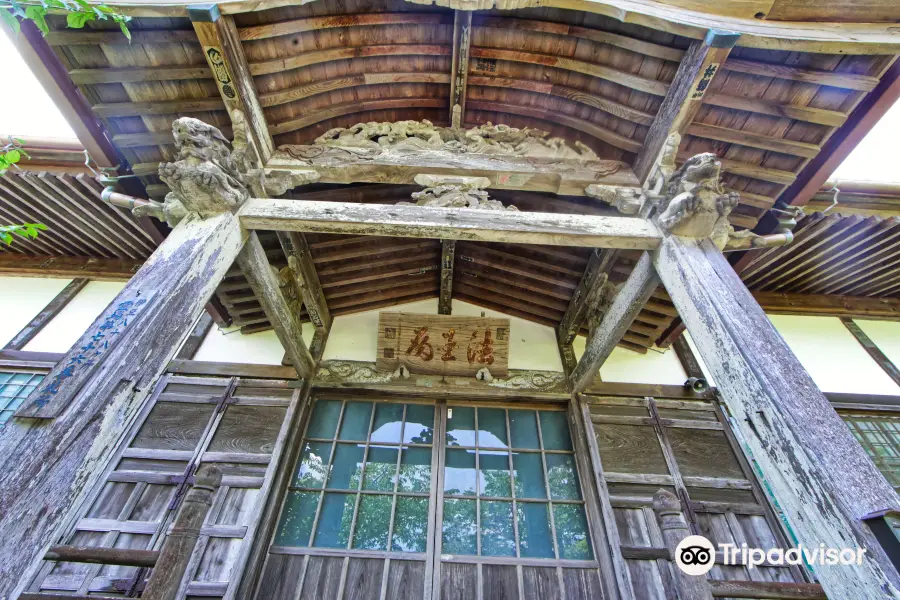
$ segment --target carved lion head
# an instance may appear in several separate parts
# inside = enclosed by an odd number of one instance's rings
[[[229,142],[218,129],[197,119],[189,117],[180,117],[173,122],[173,136],[181,158],[188,156],[194,156],[206,159],[210,159],[229,154]]]

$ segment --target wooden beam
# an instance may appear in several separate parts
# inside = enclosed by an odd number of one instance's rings
[[[900,320],[900,299],[885,297],[870,297],[788,293],[757,291],[752,291],[753,296],[767,314],[776,314],[843,317],[877,320]]]
[[[23,404],[26,415],[41,417],[51,408],[56,417],[36,425],[33,419],[12,418],[4,425],[0,439],[0,511],[5,517],[0,523],[0,597],[15,597],[14,591],[77,508],[97,486],[110,456],[121,443],[148,399],[158,377],[186,337],[244,242],[237,218],[229,213],[200,220],[193,214],[183,219],[134,277]],[[142,306],[122,304],[134,298],[147,300]],[[136,315],[126,316],[134,308],[140,309]]]
[[[292,312],[279,287],[278,282],[267,259],[263,248],[256,233],[252,231],[244,248],[237,258],[237,262],[275,331],[300,378],[309,379],[315,374],[315,362],[302,338],[302,329],[297,315]]]
[[[685,336],[681,334],[673,343],[673,348],[685,372],[689,378],[705,379],[705,376],[699,363],[688,343]]]
[[[858,104],[845,124],[832,135],[824,144],[820,153],[805,166],[796,179],[780,196],[780,200],[786,204],[804,206],[815,195],[833,173],[872,129],[900,97],[900,61],[895,61],[891,67],[885,72],[877,86]],[[756,231],[760,233],[771,233],[777,225],[776,218],[767,214],[761,221]]]
[[[580,331],[588,316],[602,300],[604,287],[608,280],[609,270],[616,258],[616,252],[608,250],[604,251],[595,250],[591,255],[587,266],[577,287],[571,297],[565,313],[557,328],[557,338],[560,344],[571,344]]]
[[[314,151],[308,154],[304,146],[285,146],[266,165],[268,169],[309,171],[314,168],[320,175],[319,183],[415,184],[415,175],[421,173],[487,177],[492,189],[523,190],[569,195],[584,196],[586,187],[595,183],[621,187],[639,187],[638,180],[627,164],[615,161],[592,162],[510,156],[461,154],[442,151],[399,155],[391,152],[385,152],[370,158],[361,159],[350,153],[321,152],[321,148],[313,145]],[[413,106],[410,99],[400,99],[396,108]]]
[[[249,229],[424,238],[574,246],[652,249],[659,243],[660,235],[655,226],[642,218],[573,215],[508,211],[488,211],[473,209],[450,209],[409,205],[405,206],[267,199],[251,199],[238,211],[242,224]]]
[[[0,255],[0,274],[25,277],[85,278],[104,281],[121,281],[130,279],[145,261],[141,259],[106,259],[64,256],[48,256],[26,255],[3,251]]]
[[[449,315],[452,313],[452,289],[453,285],[456,242],[455,240],[442,240],[441,269],[441,284],[439,300],[438,314]]]
[[[307,241],[303,233],[293,232],[278,232],[278,238],[291,270],[293,272],[296,284],[300,291],[307,314],[312,324],[318,330],[330,330],[332,320]]]
[[[233,17],[220,15],[218,7],[214,5],[189,5],[187,10],[220,93],[221,98],[233,121],[235,109],[242,111],[248,128],[247,134],[261,165],[266,165],[274,151],[274,146],[256,90]]]
[[[209,312],[205,312],[200,318],[189,336],[177,354],[176,359],[190,360],[194,356],[206,337],[213,325],[213,318]]]
[[[842,317],[841,321],[850,332],[871,357],[899,387],[900,385],[900,369],[888,358],[859,326],[850,317]]]
[[[659,280],[653,268],[650,255],[644,252],[626,282],[616,295],[609,309],[604,315],[600,325],[596,327],[586,345],[585,350],[570,378],[572,390],[577,394],[588,388],[604,363],[659,284]]]
[[[469,67],[469,59],[472,31],[472,11],[466,10],[454,10],[453,47],[450,86],[450,111],[449,120],[452,127],[462,127],[466,123],[465,114],[465,109],[467,90],[467,82]]]
[[[11,341],[7,343],[4,349],[13,350],[20,350],[30,341],[56,316],[62,311],[65,307],[90,281],[86,278],[75,278],[66,287],[55,296],[53,300],[24,327]]]
[[[638,154],[634,164],[635,174],[643,184],[649,176],[661,153],[668,137],[674,133],[683,135],[701,107],[705,93],[714,77],[738,40],[739,35],[734,33],[710,30],[703,41],[693,41],[682,59],[673,81],[657,114],[656,119],[645,137],[643,148]]]
[[[112,144],[106,130],[92,114],[90,104],[70,79],[64,67],[32,21],[22,20],[20,33],[16,36],[5,25],[2,28],[18,51],[21,57],[70,126],[81,144],[96,163],[102,167],[113,167],[120,164],[120,156]]]
[[[732,417],[732,421],[755,460],[797,541],[807,547],[864,548],[867,552],[858,565],[816,565],[816,574],[829,597],[864,599],[900,598],[900,575],[873,534],[859,517],[897,504],[897,496],[763,312],[720,251],[708,240],[701,242],[668,236],[652,255],[655,268],[684,321]]]

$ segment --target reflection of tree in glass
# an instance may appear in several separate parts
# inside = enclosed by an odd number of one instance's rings
[[[331,443],[305,442],[303,450],[303,455],[293,485],[296,487],[309,487],[320,488],[327,477],[328,469],[327,465],[331,448]]]
[[[419,497],[406,497],[400,496],[397,500],[397,504],[392,542],[392,550],[406,552],[424,552],[426,547],[428,508],[428,499]]]
[[[385,491],[393,491],[395,482],[398,454],[399,450],[395,447],[382,447],[370,446],[365,468],[365,477],[362,489]]]
[[[554,518],[560,554],[560,558],[569,559],[589,559],[593,558],[591,546],[587,530],[587,526],[582,505],[562,504],[557,504],[553,506]]]
[[[392,502],[392,497],[388,495],[363,495],[361,499],[357,519],[353,547],[362,549],[377,550],[382,550],[386,549]]]
[[[482,555],[489,556],[515,556],[515,543],[512,516],[512,502],[482,501],[481,506],[481,525]]]
[[[481,472],[480,479],[481,496],[498,497],[502,497],[506,498],[511,497],[509,467],[509,459],[507,453],[490,453],[482,451],[479,454],[479,464]]]
[[[471,500],[448,499],[444,501],[443,518],[443,532],[442,553],[449,554],[463,554],[474,555],[476,551],[476,525],[475,502]]]
[[[570,455],[559,455],[547,454],[546,456],[548,471],[548,477],[551,490],[551,496],[554,499],[573,500],[580,500],[581,498],[574,461],[574,457]]]

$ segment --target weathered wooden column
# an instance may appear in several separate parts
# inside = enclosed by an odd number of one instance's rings
[[[682,510],[680,500],[675,494],[664,489],[660,489],[653,497],[653,509],[656,514],[664,541],[674,564],[677,546],[687,537],[692,535]],[[687,600],[712,600],[712,593],[705,577],[689,575],[683,572],[677,565],[673,565],[673,573],[679,598]]]
[[[166,537],[145,589],[141,596],[145,600],[175,600],[201,531],[202,526],[212,505],[213,497],[221,484],[222,474],[218,467],[210,465],[204,465],[197,471],[194,483],[187,494],[170,531]]]
[[[666,234],[659,248],[651,253],[655,268],[714,379],[737,428],[755,458],[799,543],[808,548],[862,548],[867,551],[861,560],[852,564],[817,564],[811,565],[829,597],[861,599],[900,598],[900,576],[871,531],[859,518],[871,512],[900,506],[896,495],[763,312],[720,251],[729,236],[727,215],[738,199],[722,190],[719,180],[720,166],[713,155],[699,155],[688,160],[668,181],[666,196],[659,202],[657,223]]]
[[[245,236],[233,212],[250,196],[233,166],[226,141],[218,130],[194,119],[178,119],[173,127],[179,160],[160,166],[160,175],[173,190],[164,203],[148,204],[144,210],[176,224],[173,231],[3,428],[0,435],[0,599],[14,598],[31,575],[29,571],[40,555],[68,524],[67,520],[96,483],[111,454],[133,422],[156,379],[192,329],[214,291],[243,246]]]

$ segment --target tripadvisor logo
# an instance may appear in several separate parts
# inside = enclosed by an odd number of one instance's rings
[[[712,567],[714,563],[716,553],[713,544],[705,537],[696,535],[692,535],[685,538],[678,544],[675,554],[675,559],[676,563],[681,570],[688,575],[699,576],[705,575]]]
[[[811,548],[802,545],[786,550],[779,548],[763,549],[750,547],[746,544],[738,545],[731,543],[718,544],[722,564],[728,566],[745,566],[751,570],[760,566],[809,565],[861,565],[866,550],[859,548],[826,548],[824,544]],[[709,572],[714,565],[717,551],[715,546],[704,536],[692,535],[683,539],[676,548],[674,560],[683,573],[694,576],[702,576]]]

